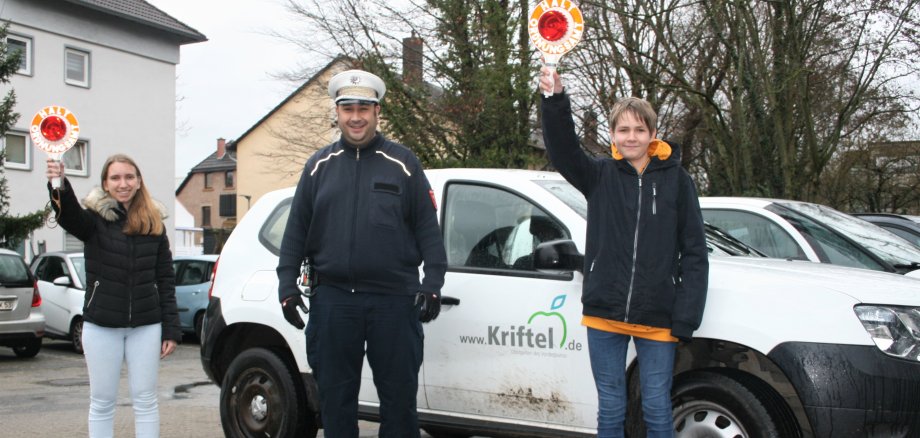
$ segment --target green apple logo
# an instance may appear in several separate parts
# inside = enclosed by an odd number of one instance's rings
[[[537,311],[530,316],[527,322],[529,325],[536,316],[540,315],[548,317],[554,316],[559,318],[562,324],[563,334],[559,347],[563,349],[567,336],[567,325],[564,316],[558,312],[551,312]],[[561,308],[565,302],[566,295],[556,296],[551,304],[551,310],[555,310]]]

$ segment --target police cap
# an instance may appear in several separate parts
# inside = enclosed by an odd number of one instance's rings
[[[386,91],[386,87],[382,79],[375,75],[361,70],[349,70],[336,74],[330,81],[328,87],[329,96],[334,99],[336,104],[371,103],[377,104],[383,97]]]

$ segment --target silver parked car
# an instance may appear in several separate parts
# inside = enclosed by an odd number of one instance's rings
[[[33,357],[37,355],[41,348],[45,327],[45,318],[41,311],[42,300],[37,287],[35,280],[21,256],[16,252],[5,249],[0,249],[0,346],[11,347],[16,356],[26,358]]]
[[[736,197],[700,197],[700,204],[705,221],[771,257],[824,263],[903,274],[920,279],[920,249],[894,234],[868,222],[819,204],[788,200]]]

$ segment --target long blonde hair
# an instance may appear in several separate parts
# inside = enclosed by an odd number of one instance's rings
[[[131,158],[123,154],[114,154],[107,159],[102,168],[101,181],[104,188],[111,164],[117,162],[127,164],[135,168],[139,185],[138,189],[130,203],[127,214],[127,219],[123,231],[129,235],[160,235],[165,231],[160,210],[154,203],[152,198],[146,188],[139,168]]]

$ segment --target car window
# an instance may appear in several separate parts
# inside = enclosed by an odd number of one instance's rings
[[[707,208],[702,210],[703,215],[706,222],[718,228],[744,243],[762,252],[770,257],[807,260],[806,255],[789,233],[771,220],[755,213],[735,210]]]
[[[449,267],[487,268],[509,270],[534,271],[532,257],[535,245],[550,240],[571,238],[568,230],[539,207],[519,195],[493,187],[456,183],[448,185],[444,211],[444,233]]]
[[[85,261],[84,257],[71,257],[71,262],[78,277],[79,277],[81,284],[85,286],[86,283]]]
[[[0,254],[0,285],[8,286],[19,285],[29,282],[30,278],[28,269],[21,257],[17,255],[7,254]]]
[[[276,255],[280,255],[280,247],[290,211],[292,198],[288,198],[279,204],[270,215],[263,225],[259,233],[259,240],[269,251]]]
[[[57,278],[64,276],[69,276],[69,272],[63,259],[53,256],[49,256],[42,259],[36,271],[36,275],[40,281],[52,282]]]
[[[176,286],[193,285],[200,284],[206,282],[209,272],[208,268],[209,262],[200,260],[186,260],[184,268],[177,274],[179,277],[176,282]]]

